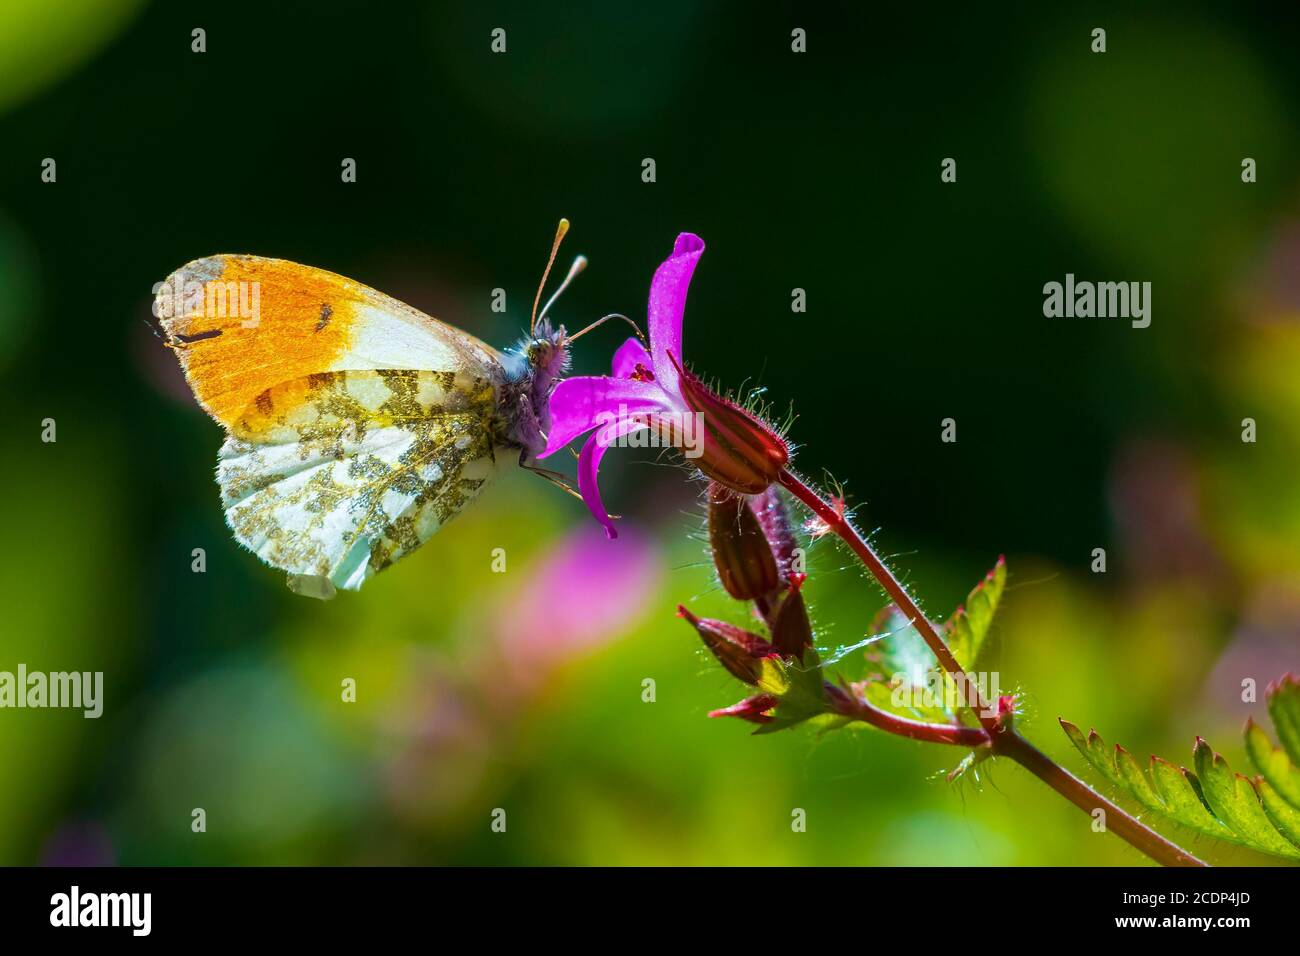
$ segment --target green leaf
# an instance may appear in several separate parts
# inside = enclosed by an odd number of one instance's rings
[[[963,669],[969,669],[974,665],[989,633],[993,618],[1005,588],[1006,578],[1006,565],[1004,557],[1000,557],[994,567],[978,585],[968,594],[965,604],[959,608],[945,626],[947,641],[956,658]]]
[[[1126,786],[1117,769],[1113,755],[1107,748],[1101,737],[1092,730],[1086,738],[1076,725],[1061,719],[1062,727],[1080,752],[1111,784],[1122,788]]]
[[[1254,787],[1248,779],[1233,772],[1224,758],[1213,750],[1203,739],[1198,737],[1194,751],[1194,761],[1205,799],[1220,820],[1249,844],[1273,854],[1300,859],[1300,850],[1279,834],[1266,815]]]
[[[1300,859],[1300,843],[1293,838],[1300,829],[1300,810],[1290,805],[1264,780],[1258,793],[1250,780],[1233,772],[1225,760],[1198,737],[1194,755],[1196,774],[1152,755],[1147,773],[1129,751],[1117,745],[1111,750],[1094,730],[1086,736],[1074,724],[1061,719],[1062,729],[1087,761],[1103,775],[1107,781],[1146,808],[1198,832],[1289,859]]]
[[[1192,773],[1153,755],[1150,759],[1150,777],[1163,805],[1149,807],[1163,813],[1172,819],[1200,832],[1235,842],[1233,834],[1212,815],[1201,794],[1199,783]]]
[[[769,658],[774,673],[770,678],[766,672],[760,680],[760,687],[767,692],[779,696],[780,700],[773,713],[773,720],[759,726],[755,734],[771,733],[788,728],[828,712],[828,705],[824,684],[824,677],[819,657],[814,649],[808,647],[803,654],[803,663],[783,663],[777,658]]]
[[[1268,710],[1279,739],[1293,764],[1300,765],[1300,678],[1288,673],[1274,683],[1270,685],[1266,692]]]
[[[945,684],[938,670],[937,661],[923,638],[907,617],[892,603],[879,613],[868,629],[868,637],[879,637],[866,655],[874,673],[862,689],[870,703],[889,712],[929,722],[953,722],[953,713],[943,706]]]
[[[1260,780],[1256,786],[1266,814],[1280,833],[1293,843],[1300,845],[1300,809],[1287,802],[1267,780]]]
[[[1118,771],[1124,783],[1144,806],[1163,808],[1164,799],[1157,793],[1138,762],[1129,751],[1117,744],[1115,758]]]
[[[1281,748],[1274,747],[1266,732],[1252,721],[1248,719],[1245,730],[1245,741],[1247,753],[1256,769],[1281,796],[1294,807],[1300,808],[1300,771]]]
[[[891,603],[881,610],[868,628],[867,637],[876,639],[867,652],[867,658],[884,683],[888,684],[894,677],[901,676],[912,685],[922,686],[928,681],[928,674],[938,666],[934,656],[916,628],[897,606]]]

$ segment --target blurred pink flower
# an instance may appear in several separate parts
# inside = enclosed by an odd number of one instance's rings
[[[409,821],[428,829],[446,825],[486,787],[493,787],[492,774],[503,772],[499,754],[526,720],[555,671],[590,649],[614,641],[634,627],[660,589],[661,561],[653,541],[632,532],[619,548],[610,548],[600,531],[585,523],[519,573],[519,583],[488,618],[472,659],[412,661],[409,695],[400,697],[386,726],[404,742],[387,760],[388,795],[393,808]]]
[[[517,679],[531,685],[551,669],[594,645],[613,640],[631,628],[643,613],[660,586],[660,564],[656,549],[650,540],[633,532],[625,535],[623,546],[611,549],[600,532],[586,524],[573,531],[547,554],[497,615],[493,626],[501,657]]]

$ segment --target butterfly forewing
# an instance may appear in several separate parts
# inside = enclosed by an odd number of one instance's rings
[[[156,298],[156,310],[199,402],[214,418],[229,429],[238,429],[240,415],[266,390],[316,373],[347,370],[414,369],[476,373],[490,378],[501,370],[501,354],[471,335],[439,321],[366,286],[330,272],[282,260],[240,255],[220,255],[192,261],[169,276]]]
[[[494,473],[502,370],[499,353],[473,337],[340,275],[287,262],[248,256],[218,256],[192,262],[172,275],[159,296],[159,315],[199,402],[230,434],[220,453],[218,476],[227,519],[237,539],[270,564],[294,574],[320,577],[337,587],[358,588],[365,579],[420,545],[479,493]],[[182,300],[175,294],[192,282],[205,291]],[[206,291],[215,283],[223,287],[225,308]]]

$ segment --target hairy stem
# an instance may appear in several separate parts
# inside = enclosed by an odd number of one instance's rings
[[[834,507],[787,470],[783,470],[778,479],[783,486],[808,507],[838,536],[848,544],[872,575],[921,635],[942,666],[958,683],[958,687],[969,688],[971,707],[990,735],[999,732],[996,713],[980,697],[978,689],[967,677],[962,667],[927,617],[921,611],[903,586],[875,553],[874,549],[856,531],[841,510]]]
[[[990,744],[990,736],[984,729],[956,724],[942,724],[926,722],[903,717],[878,708],[855,695],[846,700],[849,696],[828,683],[827,690],[839,704],[844,715],[864,722],[890,733],[910,739],[961,746],[973,749]]]
[[[921,611],[907,591],[843,514],[843,509],[834,506],[785,469],[777,480],[807,507],[852,549],[875,579],[916,628],[943,667],[963,687],[970,688],[972,708],[982,725],[982,729],[947,727],[898,718],[872,707],[854,716],[887,731],[907,737],[949,743],[965,743],[971,746],[990,744],[994,753],[1016,761],[1090,816],[1099,808],[1104,811],[1106,828],[1163,866],[1207,866],[1204,862],[1161,836],[1062,768],[1015,731],[1009,721],[1004,721],[979,698],[978,691],[936,629]],[[959,741],[937,731],[941,729],[971,731]]]

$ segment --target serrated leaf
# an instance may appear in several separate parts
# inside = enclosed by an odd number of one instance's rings
[[[1000,557],[994,567],[978,585],[968,594],[965,604],[957,610],[944,627],[950,648],[963,669],[971,668],[980,654],[990,630],[993,618],[1005,588],[1006,576],[1005,557]]]
[[[1153,807],[1176,821],[1201,832],[1233,842],[1238,842],[1230,830],[1213,816],[1202,796],[1199,783],[1193,774],[1153,755],[1150,759],[1150,775],[1153,785],[1163,802],[1163,807]]]
[[[1123,788],[1127,787],[1117,771],[1113,755],[1098,734],[1091,730],[1086,738],[1076,725],[1062,719],[1061,724],[1067,735],[1085,758],[1113,785]]]
[[[1295,807],[1300,809],[1300,769],[1295,766],[1283,750],[1274,746],[1265,731],[1252,721],[1248,721],[1244,732],[1246,751],[1256,769],[1281,797]]]
[[[1269,687],[1266,694],[1268,710],[1276,732],[1281,743],[1293,764],[1300,765],[1300,678],[1288,673]]]
[[[1225,759],[1213,751],[1205,741],[1198,737],[1194,752],[1194,761],[1204,797],[1217,818],[1249,845],[1273,854],[1300,859],[1300,850],[1279,834],[1265,813],[1255,789],[1247,778],[1233,772]]]
[[[1143,806],[1163,810],[1165,805],[1161,796],[1157,793],[1138,762],[1129,751],[1117,744],[1115,748],[1115,759],[1116,767],[1123,782]]]
[[[1294,844],[1300,846],[1300,810],[1285,801],[1267,780],[1260,780],[1257,785],[1261,803],[1269,819],[1281,834]]]
[[[1265,780],[1260,782],[1258,793],[1250,780],[1236,773],[1199,738],[1193,757],[1199,773],[1193,773],[1152,755],[1147,773],[1129,751],[1117,744],[1112,750],[1094,730],[1085,736],[1074,723],[1061,719],[1062,728],[1083,757],[1113,785],[1146,808],[1201,833],[1289,859],[1300,859],[1300,851],[1289,838],[1300,826],[1300,809],[1289,806]]]

